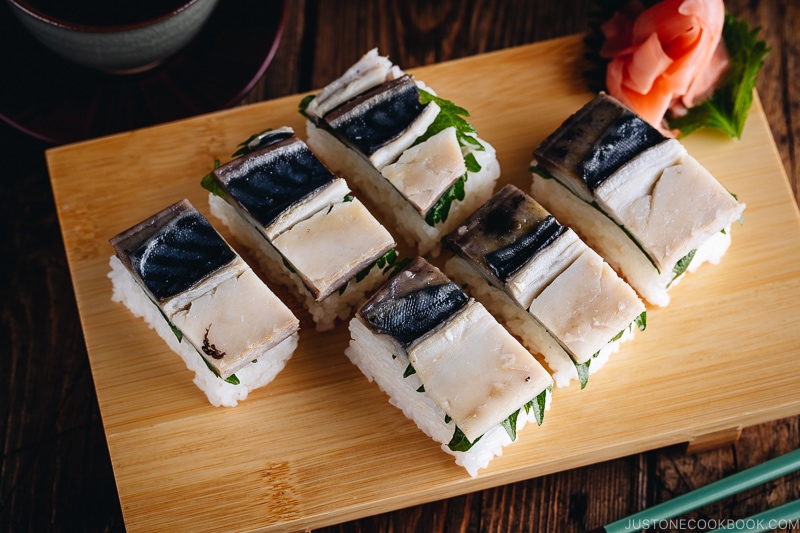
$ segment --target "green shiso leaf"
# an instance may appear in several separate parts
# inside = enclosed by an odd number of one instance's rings
[[[360,282],[362,280],[369,274],[373,267],[377,266],[380,269],[382,269],[384,274],[389,268],[393,266],[397,258],[397,254],[396,249],[392,248],[380,257],[356,274],[355,278],[356,282]]]
[[[414,259],[410,257],[407,257],[399,261],[395,259],[394,263],[389,265],[384,268],[384,274],[391,269],[389,276],[389,278],[393,277],[406,267]]]
[[[453,436],[451,440],[448,444],[448,448],[454,451],[468,451],[473,445],[479,441],[481,437],[478,437],[474,442],[470,442],[461,430],[456,426]]]
[[[644,311],[634,320],[636,324],[640,331],[645,331],[647,323],[647,313],[648,312]]]
[[[300,102],[298,108],[301,114],[306,115],[306,111],[308,106],[313,100],[316,96],[316,94],[310,94],[303,98]]]
[[[218,378],[222,379],[220,375],[214,367],[198,352],[198,354],[208,369]],[[223,380],[226,382],[233,385],[239,385],[240,381],[237,376],[234,374]]]
[[[667,288],[680,276],[686,271],[690,264],[695,254],[696,250],[691,250],[687,255],[683,257],[677,262],[673,268],[673,277],[671,281],[667,284]]]
[[[449,127],[455,127],[457,139],[462,146],[467,146],[471,147],[475,150],[485,150],[482,144],[472,135],[478,133],[475,129],[464,117],[469,117],[470,115],[466,109],[456,105],[452,102],[433,95],[425,90],[420,89],[420,103],[425,104],[432,102],[436,103],[439,107],[440,111],[434,121],[423,135],[414,142],[417,144],[423,142],[432,136]]]
[[[538,425],[542,426],[541,425],[543,422],[546,408],[546,404],[548,395],[552,392],[552,386],[549,386],[541,393],[531,402],[531,406],[534,412],[535,417]]]
[[[391,266],[393,266],[396,260],[398,255],[396,249],[393,248],[385,254],[376,260],[376,265],[380,268],[384,270],[384,274]]]
[[[217,196],[223,199],[226,199],[226,196],[224,192],[213,178],[212,173],[207,173],[201,180],[201,186],[205,189]],[[214,164],[214,168],[215,170],[220,167],[220,160],[215,159]]]
[[[476,158],[474,154],[470,151],[464,158],[465,165],[468,172],[472,172],[475,173],[480,171],[481,167]]]
[[[156,306],[164,320],[166,321],[170,328],[173,333],[176,337],[179,342],[182,342],[183,334],[181,330],[176,326],[174,324],[166,315],[160,306],[156,305]]]
[[[584,389],[588,382],[589,376],[589,370],[592,359],[588,359],[585,363],[579,364],[574,362],[580,383],[581,389]]]
[[[452,202],[457,200],[460,201],[464,199],[465,195],[465,185],[468,174],[465,173],[449,188],[429,210],[425,218],[427,224],[433,227],[438,223],[443,222],[447,220]]]
[[[482,151],[486,148],[475,138],[476,130],[464,117],[470,116],[468,111],[448,100],[443,99],[421,89],[420,94],[420,101],[423,105],[433,101],[439,106],[440,111],[436,118],[423,135],[416,139],[415,144],[420,144],[434,135],[447,128],[454,127],[459,144],[474,151]],[[467,178],[466,173],[444,193],[426,215],[425,220],[432,227],[438,223],[446,221],[453,201],[464,199],[464,189]],[[479,172],[481,167],[473,153],[469,152],[463,159],[468,172]]]
[[[512,442],[516,441],[517,435],[516,429],[518,416],[520,411],[517,410],[501,423],[501,424],[508,434],[512,441]]]
[[[668,119],[669,127],[681,130],[682,137],[704,127],[717,129],[734,138],[740,139],[753,98],[753,91],[756,85],[758,74],[764,63],[764,59],[769,50],[763,40],[758,39],[759,27],[751,30],[746,20],[739,21],[731,15],[727,13],[722,36],[730,57],[730,64],[721,84],[708,99],[688,110],[687,114],[681,117]]]
[[[231,157],[234,158],[250,153],[252,150],[250,149],[249,144],[260,136],[272,130],[272,128],[268,128],[260,132],[253,134],[248,138],[242,142],[237,145],[238,149],[233,153]]]

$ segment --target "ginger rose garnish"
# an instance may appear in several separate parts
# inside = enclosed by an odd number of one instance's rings
[[[717,128],[736,138],[740,137],[752,99],[752,92],[767,49],[765,43],[755,38],[758,30],[750,31],[746,22],[739,22],[727,14],[722,0],[665,0],[647,5],[639,0],[633,0],[602,14],[594,28],[595,34],[587,39],[587,45],[597,48],[589,55],[604,66],[603,89],[627,105],[643,118],[666,133],[684,136],[702,127]]]

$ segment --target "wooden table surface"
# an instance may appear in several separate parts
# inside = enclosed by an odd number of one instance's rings
[[[43,153],[50,146],[0,122],[2,185],[3,246],[0,340],[3,344],[2,461],[0,469],[0,531],[125,531]],[[469,1],[347,1],[288,1],[281,42],[265,75],[243,101],[242,105],[319,88],[333,79],[365,51],[376,46],[405,69],[585,31],[590,8],[589,0]],[[743,429],[738,440],[704,451],[687,452],[684,446],[674,446],[333,526],[322,531],[586,531],[800,447],[800,415]],[[795,197],[800,199],[800,4],[796,0],[728,0],[727,10],[759,27],[771,50],[759,78],[758,90]],[[800,475],[793,474],[694,512],[683,518],[716,521],[741,518],[800,497]],[[13,73],[3,72],[3,83],[13,83]],[[671,528],[689,530],[689,521]],[[20,50],[1,50],[1,58]]]

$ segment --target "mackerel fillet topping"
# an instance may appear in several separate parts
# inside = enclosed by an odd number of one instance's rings
[[[362,319],[377,332],[390,335],[403,345],[407,346],[451,317],[468,302],[468,298],[461,288],[438,270],[432,267],[423,259],[418,257],[407,267],[393,278],[363,306],[359,313]]]

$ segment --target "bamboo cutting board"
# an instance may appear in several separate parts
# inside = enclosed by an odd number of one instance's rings
[[[682,442],[736,433],[740,428],[800,413],[800,389],[796,385],[796,359],[800,352],[800,217],[759,102],[755,101],[741,141],[702,131],[684,141],[689,151],[747,205],[744,225],[733,227],[733,244],[720,265],[705,265],[673,289],[670,307],[648,309],[648,328],[622,347],[581,392],[577,384],[556,391],[542,427],[528,426],[477,478],[472,478],[387,401],[375,384],[368,382],[343,354],[349,338],[345,323],[330,333],[316,333],[301,307],[289,299],[303,326],[297,352],[277,379],[234,408],[213,408],[192,382],[192,375],[147,325],[111,300],[108,238],[186,196],[228,237],[224,227],[209,214],[206,193],[198,184],[217,159],[227,161],[237,144],[256,131],[289,124],[304,138],[298,95],[49,150],[47,161],[127,530],[209,531],[294,530],[319,527]],[[511,182],[528,191],[532,148],[591,97],[581,78],[582,36],[574,36],[413,70],[416,77],[471,112],[473,126],[496,148],[503,172],[499,186]]]

